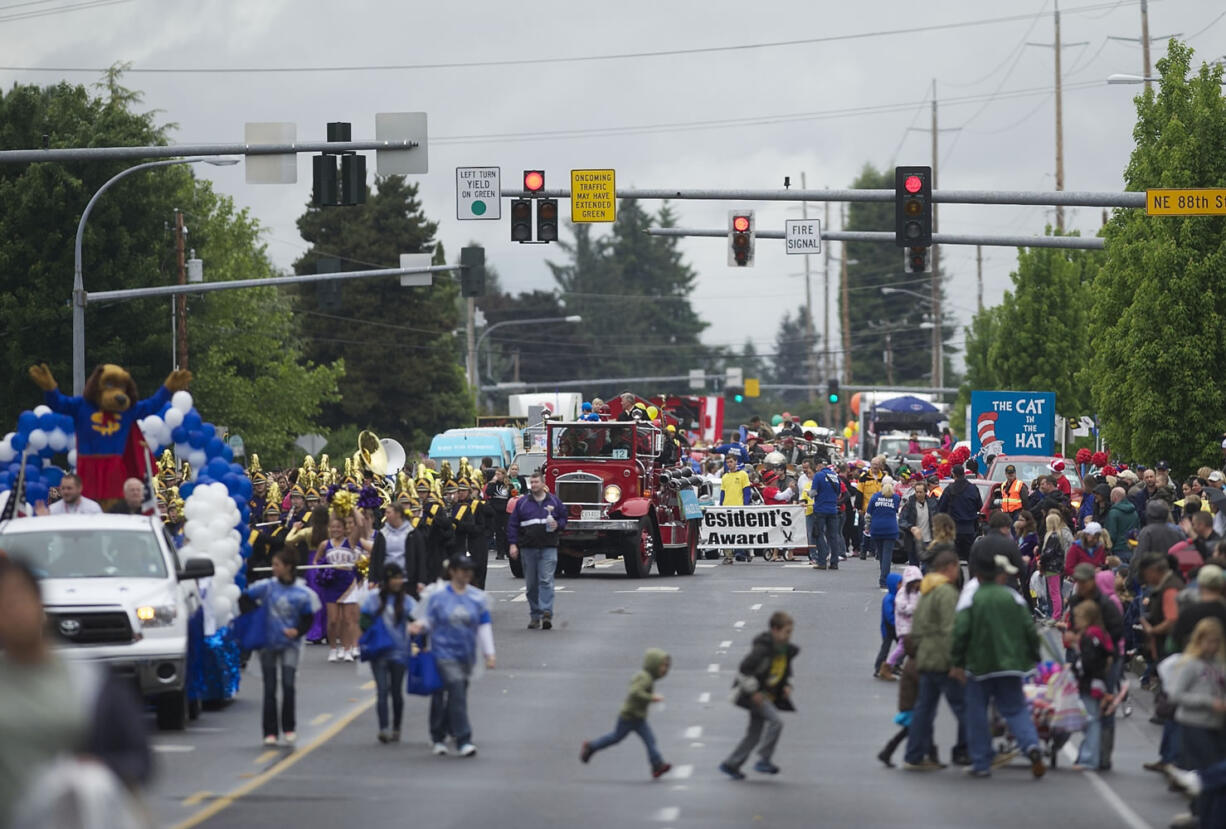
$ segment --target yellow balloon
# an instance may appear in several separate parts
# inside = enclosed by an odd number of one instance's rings
[[[854,433],[850,427],[845,427],[843,431],[844,437],[850,439]]]
[[[658,408],[654,406],[648,406],[647,411],[648,415],[651,420],[655,420],[658,416],[659,412]]]
[[[814,420],[810,419],[805,421],[802,425],[804,429],[814,429],[818,428],[818,424]]]

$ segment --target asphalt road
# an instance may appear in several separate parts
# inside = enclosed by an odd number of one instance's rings
[[[759,561],[750,565],[702,566],[693,577],[626,579],[618,561],[560,582],[554,631],[529,631],[521,586],[503,566],[490,572],[499,667],[476,681],[469,694],[477,758],[433,757],[428,750],[425,700],[408,698],[402,744],[377,744],[371,678],[366,666],[326,664],[324,648],[308,646],[299,677],[299,742],[296,750],[267,750],[260,744],[258,668],[250,666],[237,700],[224,711],[205,713],[187,732],[157,736],[159,775],[147,798],[161,825],[182,827],[321,826],[538,827],[801,827],[979,827],[997,825],[1112,827],[1164,826],[1184,804],[1140,764],[1157,756],[1158,731],[1142,707],[1118,725],[1114,772],[1088,776],[1060,768],[1037,782],[1021,760],[984,781],[967,778],[955,767],[927,775],[884,769],[874,756],[895,729],[896,685],[871,678],[880,602],[875,562],[848,561],[838,573]],[[731,782],[715,769],[742,734],[747,716],[728,702],[734,670],[753,637],[777,608],[796,618],[795,713],[788,716],[776,759],[782,774]],[[654,706],[649,720],[673,772],[654,782],[637,736],[599,754],[585,767],[578,760],[580,742],[611,729],[628,682],[648,646],[662,647],[673,656],[672,672],[655,686],[666,702]],[[954,731],[945,709],[937,720],[937,742],[946,757]]]

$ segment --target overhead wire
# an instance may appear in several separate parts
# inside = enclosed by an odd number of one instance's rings
[[[40,18],[71,12],[132,2],[132,0],[88,0],[86,1],[48,9],[32,10],[5,15],[0,15],[0,22],[9,22]],[[96,73],[108,71],[104,69],[92,70]]]

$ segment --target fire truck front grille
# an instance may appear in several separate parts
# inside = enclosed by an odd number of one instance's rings
[[[556,495],[566,504],[600,504],[602,491],[602,482],[598,480],[588,480],[559,480],[556,484]]]

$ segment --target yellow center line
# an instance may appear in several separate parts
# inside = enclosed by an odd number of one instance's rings
[[[182,801],[183,805],[188,807],[195,806],[199,804],[213,795],[212,791],[202,790],[194,793]]]
[[[313,718],[310,722],[310,726],[319,726],[331,719],[333,715],[330,713],[323,713]]]
[[[229,793],[216,799],[206,807],[183,821],[175,825],[170,829],[192,829],[218,814],[237,800],[255,791],[296,764],[332,739],[357,718],[368,711],[375,703],[375,698],[371,697],[352,709],[323,732],[313,741],[296,752],[291,753],[257,776]]]
[[[273,759],[279,755],[280,751],[275,749],[266,751],[259,755],[253,762],[258,765],[262,765]]]
[[[362,690],[373,690],[376,686],[376,682],[373,680],[371,680],[360,686]]]

